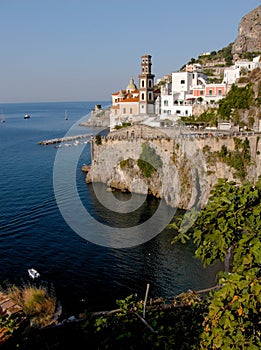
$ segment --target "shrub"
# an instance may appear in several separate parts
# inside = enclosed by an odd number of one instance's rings
[[[160,157],[156,152],[154,148],[150,147],[151,146],[147,143],[143,143],[142,146],[142,152],[139,159],[138,158],[137,164],[143,173],[144,176],[148,178],[157,170],[162,168],[162,161]]]
[[[52,320],[54,316],[56,308],[56,299],[52,292],[51,294],[44,286],[38,286],[38,287],[28,284],[19,288],[16,286],[9,286],[7,292],[8,296],[17,304],[21,307],[26,315],[30,318],[31,324],[37,327],[42,327],[48,325]]]

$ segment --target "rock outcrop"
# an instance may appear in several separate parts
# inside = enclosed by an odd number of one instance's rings
[[[108,187],[136,193],[145,194],[149,193],[159,198],[164,198],[167,204],[173,207],[188,209],[196,206],[201,208],[206,205],[211,190],[219,178],[226,178],[230,180],[237,180],[234,175],[234,170],[224,162],[218,161],[215,157],[215,153],[221,151],[224,145],[229,151],[235,148],[234,136],[216,137],[207,136],[186,138],[181,136],[172,138],[160,135],[146,138],[146,134],[142,137],[123,137],[123,135],[114,136],[113,131],[97,146],[93,140],[92,149],[92,165],[86,176],[86,183],[97,182],[106,183]],[[261,173],[261,143],[256,135],[238,136],[243,141],[248,138],[252,162],[247,171],[247,180],[254,181]],[[145,177],[136,162],[141,156],[144,142],[161,158],[162,164],[152,176]],[[129,127],[129,136],[133,127]],[[143,128],[143,134],[147,131]],[[128,132],[124,130],[125,135]]]
[[[257,52],[255,53],[261,52],[261,5],[252,11],[245,15],[241,20],[239,26],[238,35],[233,45],[232,52],[234,60],[240,58],[244,53],[253,52]]]

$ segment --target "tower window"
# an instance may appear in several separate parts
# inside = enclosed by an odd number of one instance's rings
[[[181,82],[181,84],[185,84],[185,80],[181,80],[180,84]]]
[[[145,83],[143,79],[141,82],[141,86],[144,87],[145,87]]]
[[[153,100],[153,96],[152,92],[149,92],[149,100],[152,101]]]
[[[144,97],[144,93],[141,94],[141,99],[144,100],[145,98]]]
[[[148,81],[149,88],[153,87],[152,86],[152,82],[153,81],[149,80]]]

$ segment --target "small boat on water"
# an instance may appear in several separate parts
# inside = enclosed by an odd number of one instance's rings
[[[29,119],[30,117],[30,115],[29,114],[25,114],[24,117],[24,119]]]
[[[33,279],[40,277],[40,275],[38,271],[33,268],[29,269],[28,270],[29,276]]]
[[[5,117],[3,116],[1,119],[1,123],[5,123],[6,121]]]

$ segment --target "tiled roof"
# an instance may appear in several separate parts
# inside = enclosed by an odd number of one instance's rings
[[[134,97],[136,98],[129,98],[123,99],[121,102],[120,100],[121,103],[130,102],[139,102],[139,97]]]

